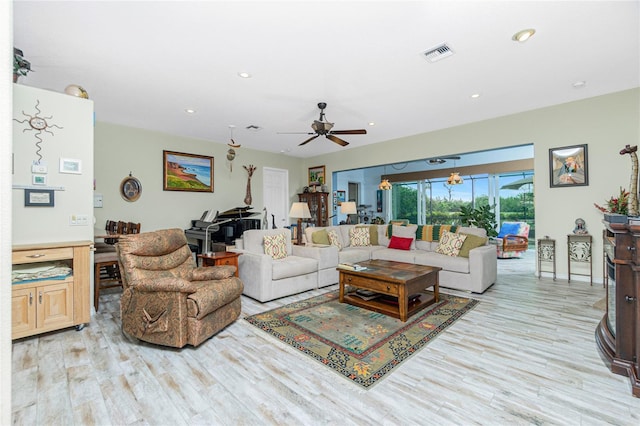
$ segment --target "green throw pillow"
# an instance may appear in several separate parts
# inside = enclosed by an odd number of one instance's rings
[[[330,245],[330,242],[327,231],[325,229],[318,231],[312,233],[312,244]]]
[[[485,245],[487,241],[487,237],[482,237],[470,234],[460,233],[461,234],[466,235],[467,238],[465,239],[458,255],[459,256],[469,258],[469,251],[475,248]]]

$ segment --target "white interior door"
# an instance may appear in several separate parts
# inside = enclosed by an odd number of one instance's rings
[[[282,228],[289,225],[288,215],[289,209],[288,170],[263,167],[263,195],[264,205],[267,211],[267,217],[268,229],[272,229],[274,224],[278,228]]]

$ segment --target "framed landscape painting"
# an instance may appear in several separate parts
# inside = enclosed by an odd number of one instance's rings
[[[321,166],[311,167],[308,170],[308,182],[309,186],[322,185],[326,183],[325,176],[325,165]]]
[[[168,151],[163,150],[163,189],[168,191],[214,192],[214,157]]]
[[[588,186],[588,168],[587,145],[583,144],[558,148],[553,148],[549,150],[549,159],[550,187]]]

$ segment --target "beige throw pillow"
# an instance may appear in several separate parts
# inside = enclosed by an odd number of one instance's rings
[[[443,231],[440,241],[435,251],[438,253],[454,257],[457,257],[464,242],[468,235],[462,234],[458,234],[447,231]]]
[[[367,228],[361,227],[357,227],[349,230],[350,246],[371,246],[370,237],[370,230]]]
[[[287,257],[287,246],[285,234],[277,234],[273,235],[266,235],[263,237],[265,254],[269,255],[274,259],[282,259]]]

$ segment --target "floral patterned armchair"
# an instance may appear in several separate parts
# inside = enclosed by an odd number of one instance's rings
[[[150,343],[181,348],[187,344],[197,346],[237,319],[241,311],[242,281],[234,276],[236,266],[197,267],[190,250],[183,229],[169,229],[152,232],[122,236],[116,244],[124,290],[121,299],[121,316],[123,332]]]
[[[528,249],[528,238],[530,227],[530,225],[525,222],[503,222],[498,235],[495,239],[495,242],[497,246],[497,258],[511,258],[520,257],[522,253]]]

